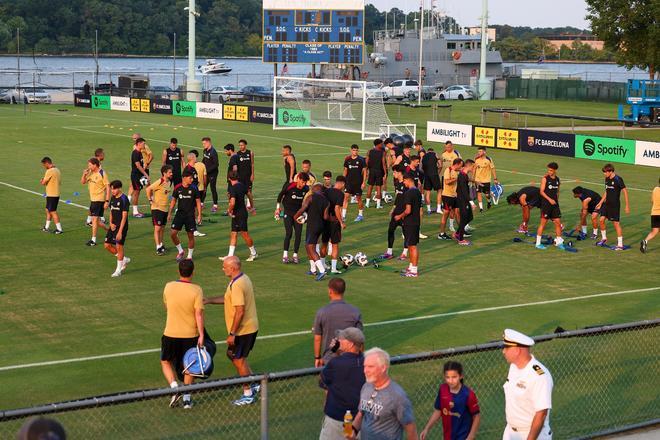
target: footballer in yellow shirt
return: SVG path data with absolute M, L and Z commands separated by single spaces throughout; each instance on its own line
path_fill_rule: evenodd
M 40 184 L 45 186 L 46 204 L 46 218 L 45 225 L 42 229 L 43 232 L 50 232 L 49 228 L 51 221 L 54 221 L 56 226 L 55 234 L 62 234 L 63 232 L 58 213 L 57 212 L 57 208 L 60 196 L 61 176 L 60 170 L 54 166 L 50 157 L 45 157 L 40 161 L 46 171 L 44 177 L 40 180 Z
M 90 204 L 89 211 L 91 218 L 92 235 L 91 239 L 87 242 L 87 246 L 96 246 L 96 237 L 100 218 L 104 216 L 104 211 L 110 199 L 110 188 L 106 173 L 101 174 L 100 161 L 95 157 L 88 160 L 87 167 L 83 172 L 81 179 L 81 184 L 87 184 L 90 196 Z
M 165 165 L 161 167 L 161 178 L 151 184 L 146 190 L 147 196 L 151 204 L 152 221 L 154 228 L 154 237 L 156 248 L 156 254 L 160 256 L 164 256 L 166 250 L 163 244 L 164 229 L 167 223 L 167 219 L 169 207 L 169 202 L 168 198 L 171 193 L 171 182 L 173 174 L 173 167 L 170 165 Z
M 660 230 L 660 178 L 658 184 L 654 189 L 652 193 L 651 225 L 652 230 L 640 243 L 640 250 L 642 253 L 646 253 L 648 242 L 656 236 Z
M 497 178 L 494 164 L 491 158 L 486 155 L 486 147 L 483 146 L 478 148 L 475 160 L 474 180 L 477 186 L 477 196 L 480 212 L 483 212 L 483 203 L 482 194 L 486 195 L 487 203 L 487 209 L 491 209 L 491 196 L 490 191 L 491 179 L 494 179 L 494 183 L 499 183 Z

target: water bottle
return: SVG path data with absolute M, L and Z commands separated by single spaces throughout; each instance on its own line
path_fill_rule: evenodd
M 351 410 L 347 410 L 344 416 L 343 423 L 343 427 L 344 435 L 347 436 L 351 436 L 353 432 L 352 421 L 353 423 L 353 417 L 350 411 Z

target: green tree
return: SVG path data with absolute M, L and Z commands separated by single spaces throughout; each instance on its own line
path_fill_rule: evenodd
M 658 46 L 660 39 L 660 27 L 658 21 L 660 14 L 660 1 L 656 0 L 586 0 L 588 7 L 588 15 L 594 34 L 604 41 L 607 48 L 614 53 L 615 61 L 629 69 L 636 67 L 648 70 L 650 79 L 655 78 L 660 60 L 660 50 Z

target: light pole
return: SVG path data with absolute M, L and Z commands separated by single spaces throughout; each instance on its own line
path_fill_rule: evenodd
M 482 0 L 481 34 L 481 47 L 480 70 L 480 74 L 478 82 L 479 96 L 479 100 L 490 100 L 491 98 L 492 86 L 490 82 L 486 77 L 487 55 L 487 29 L 488 7 L 488 0 Z
M 189 6 L 183 9 L 188 11 L 189 25 L 188 56 L 188 62 L 187 83 L 186 87 L 187 91 L 186 96 L 187 100 L 201 101 L 201 82 L 195 78 L 195 64 L 196 58 L 195 35 L 195 20 L 200 14 L 196 11 L 195 4 L 195 0 L 189 0 Z
M 421 18 L 420 28 L 419 35 L 419 69 L 418 88 L 419 86 L 418 95 L 418 105 L 421 105 L 423 87 L 422 84 L 423 54 L 424 24 L 424 0 L 421 0 L 420 18 Z

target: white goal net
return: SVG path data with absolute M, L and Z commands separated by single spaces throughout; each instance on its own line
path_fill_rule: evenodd
M 273 129 L 305 129 L 314 128 L 359 133 L 362 139 L 366 139 L 380 136 L 385 137 L 391 134 L 411 134 L 415 130 L 399 125 L 393 125 L 386 112 L 380 83 L 363 81 L 335 80 L 288 77 L 275 77 L 273 92 Z

